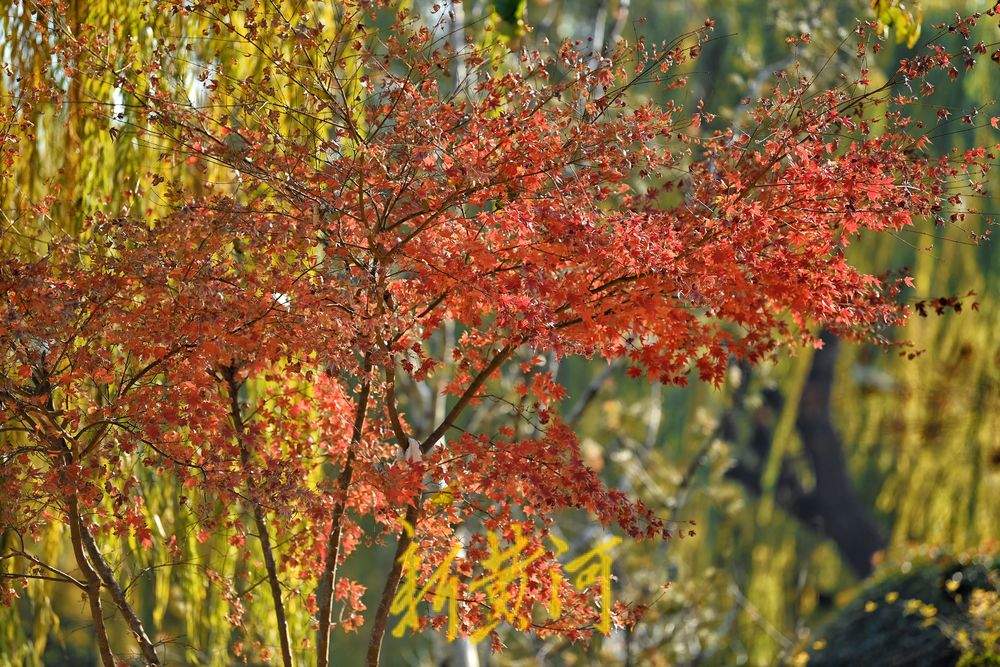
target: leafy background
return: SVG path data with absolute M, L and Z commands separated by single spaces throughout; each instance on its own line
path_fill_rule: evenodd
M 863 269 L 911 267 L 915 282 L 912 300 L 975 292 L 962 311 L 916 317 L 898 334 L 923 352 L 912 359 L 860 346 L 834 345 L 755 370 L 734 367 L 722 391 L 696 383 L 684 388 L 641 385 L 618 368 L 574 359 L 552 361 L 570 392 L 565 414 L 575 415 L 575 398 L 598 389 L 578 418 L 589 462 L 611 481 L 681 522 L 673 540 L 659 546 L 623 545 L 616 560 L 616 598 L 650 607 L 637 629 L 585 646 L 533 641 L 510 632 L 503 655 L 429 635 L 387 640 L 387 664 L 710 664 L 856 661 L 891 654 L 901 663 L 969 653 L 972 640 L 995 642 L 999 611 L 994 597 L 969 606 L 974 588 L 995 592 L 997 531 L 1000 521 L 1000 386 L 998 382 L 997 247 L 989 243 L 975 245 L 926 221 L 917 231 L 872 239 L 851 249 Z M 716 35 L 690 73 L 690 84 L 670 94 L 691 105 L 701 99 L 723 124 L 740 125 L 746 96 L 767 95 L 769 76 L 798 62 L 802 72 L 831 81 L 853 62 L 850 34 L 856 20 L 873 17 L 873 8 L 862 0 L 608 0 L 478 0 L 463 5 L 473 39 L 500 39 L 530 47 L 548 40 L 643 35 L 653 40 L 669 39 L 715 18 Z M 185 164 L 160 160 L 157 145 L 119 138 L 114 126 L 102 126 L 73 105 L 36 107 L 38 133 L 24 140 L 14 178 L 0 184 L 1 225 L 19 232 L 2 241 L 27 250 L 52 234 L 73 233 L 89 210 L 118 203 L 150 170 L 184 178 Z M 179 660 L 192 664 L 230 664 L 234 641 L 227 600 L 184 567 L 143 572 L 134 592 L 144 616 L 176 638 Z M 0 609 L 0 665 L 89 665 L 95 661 L 82 600 L 52 584 L 35 580 L 16 607 Z M 7 100 L 16 89 L 14 76 L 38 77 L 51 54 L 44 36 L 30 34 L 22 3 L 10 0 L 0 10 L 0 53 L 10 69 L 0 80 L 0 94 Z M 179 491 L 160 480 L 142 480 L 153 526 L 176 534 L 187 558 L 228 573 L 240 568 L 221 532 L 200 545 L 191 529 L 172 521 Z M 114 16 L 123 34 L 148 26 L 188 33 L 194 45 L 203 39 L 196 24 L 144 13 L 139 3 L 70 0 L 70 20 L 104 25 Z M 985 59 L 960 84 L 925 100 L 928 119 L 945 106 L 957 116 L 996 102 L 1000 70 Z M 984 1 L 923 0 L 916 21 L 927 35 L 954 13 L 989 9 Z M 94 81 L 68 84 L 71 102 L 113 104 L 124 127 L 129 119 L 128 101 L 114 96 L 110 85 Z M 996 142 L 996 131 L 979 121 L 938 133 L 938 149 Z M 347 575 L 376 588 L 390 553 L 377 549 L 351 561 Z M 905 25 L 901 37 L 869 63 L 875 84 L 909 50 Z M 584 544 L 600 536 L 586 516 L 560 517 L 562 534 Z M 32 222 L 25 203 L 44 195 L 57 182 L 57 205 L 48 219 Z M 337 635 L 334 648 L 340 655 L 362 655 L 365 632 Z M 122 539 L 112 548 L 150 564 L 163 554 L 144 554 L 131 539 Z M 965 220 L 967 231 L 984 233 L 988 215 Z M 994 21 L 978 27 L 987 44 L 999 39 Z M 788 46 L 785 37 L 811 34 L 808 45 Z M 47 539 L 52 553 L 62 545 L 56 526 Z M 978 204 L 986 213 L 998 211 L 996 198 Z M 244 598 L 250 614 L 267 600 Z M 863 562 L 874 553 L 880 565 L 872 572 Z M 636 89 L 634 96 L 664 95 L 654 89 Z M 316 13 L 331 12 L 328 3 L 313 3 Z M 308 620 L 301 614 L 292 622 L 303 629 Z M 257 63 L 243 58 L 248 77 Z

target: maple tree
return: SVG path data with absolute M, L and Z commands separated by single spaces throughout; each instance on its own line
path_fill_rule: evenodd
M 103 664 L 114 665 L 102 594 L 118 609 L 147 664 L 160 664 L 155 629 L 145 627 L 100 545 L 102 535 L 131 535 L 143 546 L 160 539 L 144 512 L 137 467 L 175 478 L 190 494 L 180 499 L 203 539 L 219 529 L 264 573 L 282 663 L 308 651 L 326 666 L 332 626 L 356 630 L 362 623 L 364 588 L 337 571 L 364 539 L 396 540 L 394 563 L 377 595 L 367 661 L 377 665 L 405 554 L 417 539 L 427 571 L 451 556 L 457 528 L 478 525 L 509 540 L 524 535 L 537 557 L 517 585 L 527 601 L 549 605 L 555 555 L 544 540 L 558 510 L 580 509 L 633 538 L 667 538 L 674 527 L 619 490 L 607 488 L 583 460 L 576 436 L 558 413 L 566 391 L 541 362 L 545 355 L 626 358 L 632 375 L 666 383 L 721 382 L 732 357 L 753 364 L 801 344 L 821 344 L 815 330 L 885 343 L 907 312 L 899 296 L 906 277 L 868 275 L 847 262 L 844 249 L 862 233 L 903 230 L 918 216 L 963 218 L 962 192 L 976 192 L 995 154 L 984 148 L 934 158 L 927 129 L 910 121 L 905 109 L 917 99 L 907 86 L 986 50 L 981 44 L 952 53 L 934 41 L 883 86 L 868 87 L 865 72 L 833 89 L 816 90 L 811 79 L 783 71 L 773 94 L 752 107 L 753 131 L 717 129 L 707 109 L 685 110 L 673 102 L 632 102 L 625 92 L 641 83 L 683 88 L 682 67 L 697 56 L 712 24 L 667 44 L 620 43 L 605 56 L 568 42 L 551 53 L 509 52 L 502 38 L 457 50 L 413 16 L 386 2 L 347 2 L 332 27 L 260 2 L 155 2 L 151 10 L 204 22 L 203 36 L 225 43 L 229 59 L 255 51 L 265 64 L 251 79 L 230 77 L 224 57 L 205 61 L 197 81 L 172 76 L 172 65 L 185 59 L 188 39 L 160 33 L 149 55 L 131 38 L 61 23 L 58 3 L 35 3 L 39 29 L 60 45 L 58 72 L 95 77 L 116 88 L 144 121 L 129 127 L 107 118 L 114 135 L 159 146 L 165 158 L 207 175 L 198 190 L 153 175 L 145 186 L 166 205 L 98 212 L 77 236 L 53 236 L 34 254 L 7 252 L 0 272 L 2 340 L 0 525 L 21 539 L 5 557 L 26 565 L 6 579 L 51 578 L 81 589 L 89 604 Z M 560 617 L 532 621 L 528 629 L 542 636 L 590 637 L 600 614 L 596 590 L 559 590 Z M 76 571 L 34 558 L 29 542 L 52 520 L 69 526 Z M 484 593 L 465 590 L 459 602 L 459 631 L 468 636 L 490 622 Z M 469 576 L 488 554 L 485 538 L 474 534 L 453 567 Z M 430 386 L 446 397 L 437 419 L 427 420 L 413 396 Z M 858 26 L 858 57 L 879 46 L 875 24 Z M 307 609 L 316 628 L 296 634 L 287 608 Z M 632 623 L 643 610 L 619 603 L 612 612 L 617 625 Z M 20 132 L 16 105 L 4 113 L 5 136 Z M 951 31 L 966 38 L 975 17 L 958 18 Z M 233 597 L 233 623 L 247 621 Z M 19 595 L 12 584 L 2 591 L 5 603 Z

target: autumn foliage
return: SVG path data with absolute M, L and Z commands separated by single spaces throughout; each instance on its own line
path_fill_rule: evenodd
M 326 662 L 330 629 L 355 630 L 371 606 L 369 663 L 376 664 L 401 567 L 386 573 L 385 590 L 370 592 L 337 572 L 363 539 L 380 541 L 401 555 L 411 543 L 399 520 L 413 524 L 428 567 L 448 554 L 459 528 L 511 537 L 518 526 L 547 554 L 530 566 L 524 587 L 527 604 L 548 605 L 554 558 L 545 533 L 559 510 L 578 509 L 631 538 L 666 539 L 675 528 L 589 470 L 559 408 L 567 392 L 540 362 L 551 355 L 628 360 L 633 376 L 679 384 L 694 376 L 719 385 L 732 358 L 755 363 L 803 344 L 819 344 L 817 329 L 888 344 L 905 314 L 905 276 L 867 275 L 847 262 L 844 250 L 863 233 L 896 233 L 921 216 L 963 216 L 961 193 L 975 191 L 995 153 L 985 148 L 935 158 L 930 133 L 906 114 L 920 80 L 962 65 L 960 56 L 937 43 L 877 89 L 852 80 L 825 91 L 793 69 L 779 73 L 772 95 L 752 103 L 746 131 L 652 94 L 639 104 L 627 92 L 641 85 L 657 90 L 684 88 L 683 72 L 712 26 L 667 44 L 623 43 L 604 56 L 568 42 L 549 53 L 509 51 L 502 39 L 458 52 L 414 17 L 384 2 L 345 3 L 337 25 L 320 25 L 256 2 L 157 2 L 152 10 L 205 22 L 204 36 L 228 45 L 195 82 L 174 78 L 170 65 L 185 58 L 186 39 L 163 33 L 149 53 L 140 40 L 61 24 L 57 3 L 36 3 L 40 31 L 59 44 L 62 60 L 53 71 L 100 78 L 118 89 L 144 122 L 123 126 L 107 108 L 89 109 L 123 140 L 154 143 L 166 159 L 205 177 L 198 188 L 152 176 L 139 187 L 161 203 L 96 212 L 79 235 L 54 235 L 29 251 L 8 242 L 0 271 L 0 460 L 0 529 L 20 537 L 12 553 L 28 576 L 54 577 L 86 592 L 96 622 L 111 604 L 126 621 L 147 663 L 159 663 L 157 629 L 143 626 L 100 548 L 103 535 L 130 535 L 144 545 L 162 539 L 144 508 L 137 467 L 177 481 L 200 540 L 222 529 L 268 582 L 282 660 Z M 536 615 L 529 631 L 585 640 L 594 630 L 597 592 L 564 591 L 560 618 Z M 32 540 L 52 521 L 70 527 L 76 569 L 32 561 Z M 489 621 L 482 594 L 462 597 L 459 630 L 469 635 Z M 251 50 L 264 52 L 266 65 L 251 79 L 230 77 L 225 60 Z M 476 536 L 456 562 L 455 571 L 471 576 L 486 552 Z M 314 627 L 298 637 L 285 621 L 289 605 L 309 611 Z M 441 408 L 427 416 L 415 398 L 423 386 L 442 393 Z M 873 25 L 858 26 L 859 59 L 876 43 Z M 616 624 L 630 623 L 640 611 L 621 603 L 613 610 Z M 17 599 L 21 579 L 12 576 L 1 591 L 5 603 Z M 19 133 L 16 104 L 5 111 L 6 132 Z M 99 639 L 106 665 L 113 648 Z

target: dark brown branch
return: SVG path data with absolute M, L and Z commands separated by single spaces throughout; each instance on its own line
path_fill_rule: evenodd
M 230 400 L 230 413 L 240 450 L 240 456 L 247 482 L 247 494 L 250 500 L 257 533 L 260 543 L 274 608 L 275 618 L 284 667 L 289 667 L 293 665 L 287 619 L 281 594 L 281 588 L 264 510 L 256 496 L 256 487 L 250 467 L 250 454 L 246 440 L 246 431 L 243 413 L 239 400 L 240 383 L 236 379 L 236 370 L 232 365 L 223 369 L 222 374 L 225 380 Z
M 63 583 L 68 583 L 81 588 L 86 591 L 87 587 L 78 580 L 70 577 L 55 576 L 18 572 L 0 572 L 0 578 L 15 579 L 30 579 Z
M 372 364 L 368 355 L 364 357 L 362 386 L 358 397 L 351 439 L 347 451 L 345 463 L 337 479 L 337 494 L 331 516 L 331 524 L 327 539 L 327 548 L 323 569 L 317 586 L 318 618 L 319 625 L 317 633 L 317 667 L 327 667 L 329 660 L 329 637 L 332 620 L 333 595 L 340 550 L 343 522 L 347 501 L 347 497 L 353 474 L 353 466 L 357 447 L 361 440 L 371 389 L 370 376 Z
M 94 633 L 103 667 L 115 667 L 115 660 L 111 651 L 106 627 L 104 621 L 100 592 L 102 586 L 100 577 L 91 564 L 85 552 L 82 540 L 81 521 L 78 508 L 78 502 L 75 494 L 71 494 L 67 500 L 67 516 L 70 529 L 73 552 L 78 566 L 81 571 L 86 582 L 86 595 L 94 627 Z
M 110 566 L 101 553 L 89 529 L 81 519 L 78 531 L 83 545 L 104 585 L 108 590 L 114 603 L 123 616 L 130 630 L 138 643 L 144 660 L 147 665 L 161 665 L 159 658 L 156 654 L 154 645 L 146 633 L 141 621 L 129 603 L 123 590 L 118 583 Z
M 392 366 L 385 369 L 386 381 L 386 408 L 389 418 L 390 424 L 397 440 L 397 444 L 404 452 L 408 445 L 408 437 L 403 428 L 400 418 L 396 402 L 395 383 L 395 367 Z
M 380 601 L 373 621 L 372 632 L 367 651 L 366 664 L 370 667 L 375 667 L 379 664 L 382 644 L 387 625 L 390 608 L 402 575 L 402 564 L 400 559 L 414 538 L 408 531 L 404 531 L 398 541 L 392 567 L 387 575 Z M 463 393 L 456 404 L 448 413 L 439 425 L 424 441 L 420 447 L 423 453 L 427 453 L 453 424 L 489 377 L 510 357 L 517 348 L 520 342 L 507 343 L 477 375 Z M 416 528 L 422 504 L 422 497 L 418 496 L 413 505 L 408 508 L 405 518 L 415 535 Z
M 95 625 L 95 632 L 104 664 L 114 665 L 101 610 L 100 591 L 102 585 L 107 588 L 115 605 L 123 616 L 139 647 L 147 665 L 161 665 L 154 646 L 146 633 L 142 623 L 129 603 L 110 566 L 100 551 L 89 529 L 80 512 L 78 498 L 75 492 L 67 493 L 68 517 L 71 529 L 71 538 L 77 563 L 87 580 L 87 595 Z M 42 414 L 56 435 L 48 435 L 63 453 L 60 458 L 64 466 L 63 472 L 78 459 L 65 432 L 52 416 L 56 413 L 50 384 L 46 381 L 47 392 L 45 410 Z M 62 484 L 69 485 L 73 484 L 62 475 Z
M 439 425 L 421 444 L 421 451 L 425 453 L 431 449 L 437 442 L 451 427 L 458 417 L 492 373 L 496 370 L 511 356 L 518 346 L 518 342 L 513 342 L 503 347 L 492 360 L 475 378 Z
M 72 584 L 86 591 L 86 584 L 68 573 L 33 556 L 25 551 L 21 535 L 17 532 L 17 537 L 20 543 L 20 549 L 14 550 L 10 550 L 7 554 L 0 558 L 0 561 L 10 558 L 20 557 L 43 569 L 53 573 L 54 576 L 46 578 L 56 581 L 64 581 Z
M 382 643 L 387 626 L 390 609 L 402 574 L 402 557 L 414 539 L 417 524 L 422 504 L 422 497 L 418 496 L 414 505 L 408 508 L 405 517 L 406 522 L 412 527 L 413 533 L 404 530 L 400 536 L 393 558 L 393 563 L 387 577 L 373 623 L 371 638 L 367 649 L 366 664 L 370 667 L 375 667 L 379 666 Z

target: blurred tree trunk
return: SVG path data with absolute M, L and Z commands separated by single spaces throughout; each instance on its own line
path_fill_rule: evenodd
M 815 481 L 812 488 L 807 488 L 789 458 L 782 460 L 776 486 L 776 500 L 783 509 L 804 524 L 833 541 L 844 560 L 856 575 L 863 578 L 871 573 L 873 556 L 887 546 L 887 539 L 868 507 L 854 490 L 839 433 L 834 427 L 831 415 L 831 392 L 840 345 L 834 336 L 823 333 L 824 348 L 815 354 L 802 391 L 796 422 L 804 454 Z M 762 406 L 751 414 L 752 430 L 747 445 L 756 462 L 740 460 L 726 473 L 755 495 L 760 495 L 765 465 L 772 445 L 776 416 L 780 414 L 785 398 L 778 390 L 765 389 Z M 729 415 L 728 438 L 733 439 L 735 415 Z
M 815 356 L 804 388 L 796 423 L 806 456 L 810 463 L 815 479 L 815 487 L 810 495 L 816 511 L 812 522 L 836 543 L 843 557 L 859 576 L 866 576 L 872 570 L 872 557 L 886 546 L 886 538 L 866 505 L 855 492 L 850 477 L 840 436 L 833 425 L 831 417 L 831 394 L 835 365 L 841 344 L 835 337 L 823 334 L 824 347 Z

